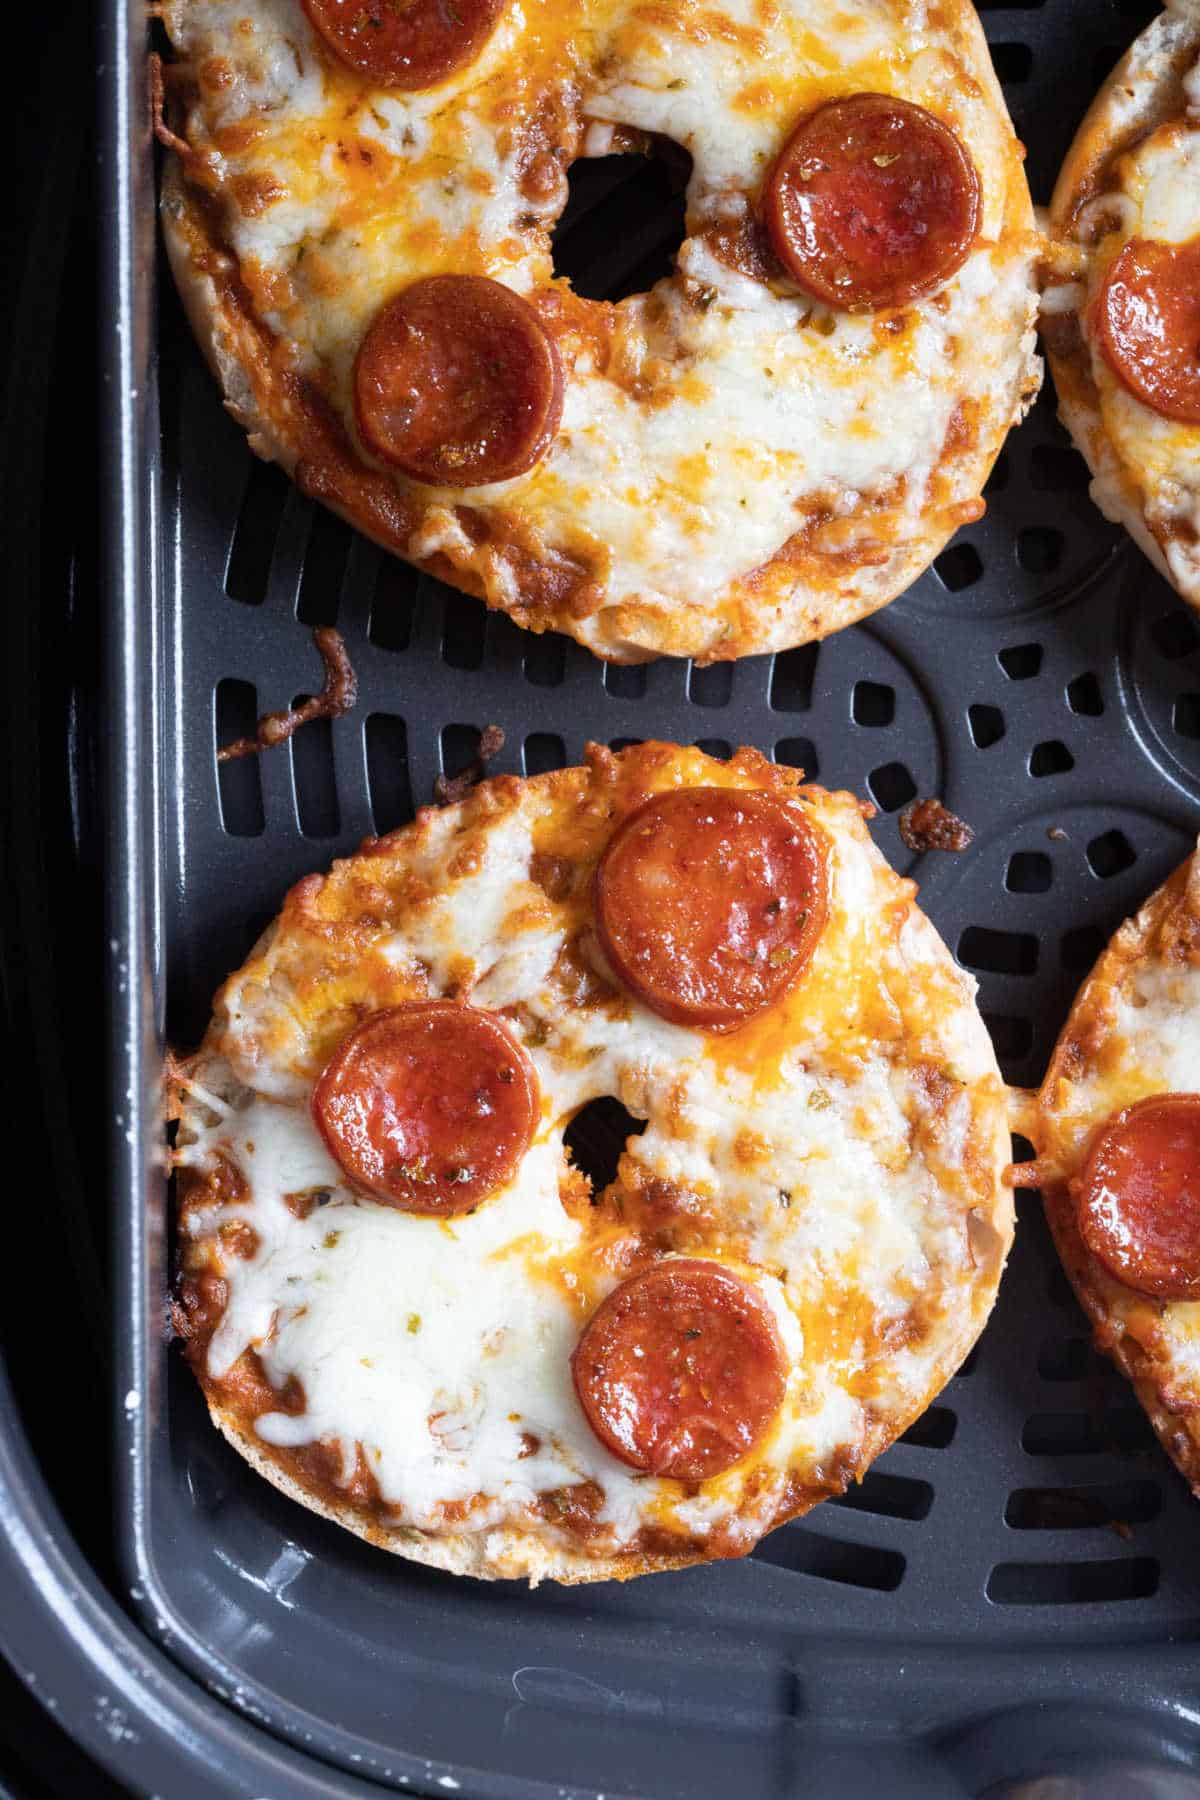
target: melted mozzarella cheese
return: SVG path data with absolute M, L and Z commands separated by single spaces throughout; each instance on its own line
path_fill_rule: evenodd
M 426 819 L 402 863 L 420 898 L 372 949 L 380 969 L 484 1005 L 516 1007 L 544 1100 L 539 1135 L 509 1188 L 466 1218 L 445 1222 L 408 1216 L 349 1193 L 318 1141 L 307 1107 L 315 1070 L 312 1007 L 272 949 L 226 986 L 218 1085 L 245 1084 L 233 1114 L 211 1118 L 182 1155 L 199 1168 L 220 1150 L 245 1176 L 258 1247 L 248 1260 L 227 1259 L 228 1309 L 209 1349 L 208 1374 L 219 1381 L 246 1348 L 256 1347 L 272 1384 L 302 1380 L 304 1412 L 267 1414 L 256 1427 L 271 1445 L 337 1441 L 349 1476 L 358 1443 L 399 1523 L 436 1528 L 444 1503 L 480 1498 L 469 1522 L 476 1528 L 519 1519 L 539 1492 L 592 1480 L 602 1487 L 610 1548 L 629 1541 L 651 1516 L 697 1532 L 737 1521 L 751 1540 L 770 1518 L 790 1469 L 817 1470 L 865 1434 L 871 1416 L 905 1416 L 921 1404 L 944 1337 L 961 1329 L 953 1311 L 978 1280 L 960 1181 L 968 1138 L 997 1171 L 1007 1149 L 1001 1084 L 968 978 L 955 969 L 929 924 L 912 910 L 893 942 L 879 926 L 898 890 L 846 796 L 817 812 L 833 848 L 829 919 L 817 971 L 769 1028 L 779 1035 L 744 1046 L 664 1021 L 636 1003 L 565 1005 L 554 971 L 580 926 L 577 906 L 550 903 L 529 877 L 535 849 L 553 828 L 545 790 L 535 784 L 472 839 L 464 873 L 446 879 L 463 847 L 457 808 Z M 689 1195 L 709 1217 L 705 1244 L 752 1278 L 775 1312 L 791 1365 L 785 1406 L 751 1466 L 729 1471 L 694 1501 L 617 1463 L 591 1434 L 573 1394 L 568 1361 L 582 1325 L 614 1280 L 589 1253 L 585 1230 L 561 1205 L 565 1127 L 588 1101 L 612 1093 L 648 1125 L 629 1142 L 618 1180 L 628 1190 L 657 1180 Z M 879 966 L 890 991 L 927 997 L 920 1027 L 889 1056 L 876 1045 L 872 1009 Z M 924 1133 L 919 1076 L 928 1061 L 954 1087 L 937 1140 Z M 905 1358 L 880 1353 L 920 1295 L 933 1331 Z M 281 1201 L 285 1192 L 327 1186 L 335 1198 L 301 1221 Z M 990 1104 L 991 1134 L 974 1117 Z
M 775 555 L 815 508 L 841 515 L 903 482 L 903 516 L 888 549 L 917 529 L 962 402 L 978 405 L 981 419 L 1007 421 L 1028 372 L 1032 242 L 1009 229 L 1012 140 L 1008 122 L 955 58 L 935 15 L 916 0 L 788 0 L 776 6 L 733 0 L 699 15 L 690 7 L 644 10 L 624 0 L 595 0 L 564 17 L 557 0 L 510 8 L 478 63 L 427 94 L 373 92 L 320 59 L 299 0 L 170 0 L 167 21 L 177 48 L 199 65 L 219 53 L 240 69 L 235 19 L 252 16 L 248 74 L 195 108 L 187 129 L 197 149 L 216 145 L 231 237 L 268 324 L 292 346 L 299 366 L 324 380 L 349 420 L 351 371 L 359 341 L 380 304 L 408 280 L 449 269 L 484 272 L 524 293 L 552 280 L 547 229 L 565 201 L 565 181 L 534 204 L 522 191 L 522 117 L 546 94 L 564 97 L 569 146 L 603 148 L 591 133 L 617 124 L 674 140 L 692 154 L 687 227 L 675 278 L 616 308 L 617 352 L 604 370 L 585 351 L 567 377 L 563 423 L 543 461 L 518 479 L 467 492 L 428 492 L 430 510 L 464 502 L 515 521 L 525 539 L 586 558 L 605 602 L 578 630 L 582 640 L 611 649 L 626 627 L 620 609 L 634 606 L 657 640 L 686 605 L 696 646 L 722 642 L 720 609 L 730 585 Z M 833 315 L 718 263 L 699 234 L 714 221 L 744 218 L 791 122 L 832 93 L 862 89 L 901 93 L 950 119 L 971 149 L 983 182 L 983 231 L 977 250 L 942 292 L 906 308 L 895 331 L 875 332 L 873 319 Z M 474 567 L 500 605 L 514 600 L 508 563 L 463 537 L 436 545 L 462 568 Z M 253 118 L 254 142 L 227 148 L 220 126 Z M 428 517 L 408 544 L 409 555 L 429 555 Z M 971 483 L 944 503 L 974 497 Z

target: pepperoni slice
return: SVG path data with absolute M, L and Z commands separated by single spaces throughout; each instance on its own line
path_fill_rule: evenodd
M 446 1217 L 466 1212 L 512 1177 L 532 1138 L 540 1109 L 536 1072 L 502 1021 L 491 1013 L 450 1002 L 414 1002 L 372 1015 L 343 1042 L 319 1078 L 312 1100 L 313 1117 L 331 1153 L 353 1183 L 405 1211 Z
M 354 370 L 355 407 L 359 433 L 370 452 L 417 480 L 433 484 L 467 487 L 509 479 L 527 471 L 545 453 L 557 429 L 562 409 L 562 374 L 556 345 L 529 304 L 503 285 L 486 277 L 445 274 L 418 280 L 385 305 L 368 330 L 359 349 Z
M 1093 1144 L 1076 1190 L 1079 1227 L 1088 1249 L 1122 1282 L 1142 1293 L 1178 1300 L 1200 1298 L 1200 1094 L 1166 1094 L 1141 1101 L 1113 1115 Z
M 786 1382 L 786 1359 L 773 1316 L 764 1301 L 747 1282 L 713 1261 L 668 1259 L 623 1283 L 606 1299 L 586 1326 L 571 1360 L 577 1396 L 592 1429 L 604 1445 L 625 1463 L 656 1476 L 703 1482 L 744 1458 L 766 1431 L 782 1403 Z
M 313 26 L 339 59 L 378 86 L 408 90 L 429 89 L 477 57 L 500 15 L 505 0 L 304 0 L 305 9 Z
M 1110 268 L 1092 313 L 1093 325 L 1104 358 L 1123 384 L 1142 402 L 1162 416 L 1185 423 L 1200 424 L 1200 236 L 1178 245 L 1134 238 L 1122 248 Z
M 898 305 L 931 292 L 963 264 L 978 230 L 982 196 L 977 172 L 961 142 L 947 126 L 919 105 L 878 93 L 861 93 L 823 105 L 798 125 L 769 173 L 763 193 L 764 218 L 777 256 L 798 284 L 819 299 L 840 310 L 861 311 Z
M 719 1031 L 733 1030 L 763 1008 L 796 979 L 810 959 L 826 915 L 826 863 L 819 837 L 795 803 L 789 806 L 757 790 L 701 788 L 675 790 L 655 797 L 624 819 L 610 841 L 597 870 L 595 894 L 598 933 L 606 955 L 625 984 L 652 1010 L 669 1020 Z

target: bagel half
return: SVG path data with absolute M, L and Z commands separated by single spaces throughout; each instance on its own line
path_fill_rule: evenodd
M 1037 393 L 1034 272 L 1039 249 L 1021 158 L 977 18 L 967 0 L 915 9 L 905 0 L 852 0 L 832 13 L 816 0 L 792 0 L 751 22 L 739 4 L 697 15 L 679 0 L 646 12 L 622 0 L 512 5 L 473 62 L 425 93 L 378 89 L 335 60 L 310 25 L 300 0 L 166 0 L 162 14 L 179 58 L 170 70 L 163 227 L 175 277 L 198 340 L 253 448 L 386 548 L 508 613 L 522 626 L 566 632 L 605 658 L 629 662 L 664 653 L 722 660 L 819 639 L 892 600 L 928 565 L 958 526 L 981 515 L 981 490 L 1006 434 Z M 930 294 L 874 314 L 838 312 L 805 296 L 774 259 L 758 216 L 763 180 L 797 121 L 829 98 L 873 90 L 923 105 L 965 144 L 982 184 L 979 231 L 964 265 Z M 553 340 L 564 376 L 562 421 L 544 456 L 523 475 L 470 488 L 424 486 L 367 454 L 357 427 L 353 392 L 355 352 L 380 308 L 416 279 L 450 272 L 495 279 L 527 298 Z M 653 151 L 668 140 L 692 156 L 685 235 L 672 276 L 615 304 L 580 298 L 554 269 L 550 232 L 565 206 L 569 164 L 611 150 Z
M 470 1575 L 573 1581 L 630 1576 L 748 1552 L 766 1531 L 846 1488 L 925 1408 L 961 1363 L 988 1317 L 1012 1234 L 1006 1094 L 967 978 L 868 838 L 859 805 L 743 749 L 729 762 L 652 743 L 528 780 L 503 776 L 299 884 L 246 963 L 222 988 L 206 1040 L 180 1080 L 178 1325 L 217 1426 L 256 1470 L 304 1505 L 397 1554 Z M 595 870 L 618 825 L 654 796 L 681 789 L 751 792 L 821 845 L 825 914 L 806 966 L 736 1030 L 671 1023 L 613 970 L 596 937 Z M 509 1181 L 465 1216 L 421 1217 L 365 1191 L 338 1166 L 314 1121 L 314 1084 L 349 1034 L 389 1009 L 434 999 L 490 1011 L 530 1059 L 542 1098 L 535 1132 Z M 661 1477 L 616 1456 L 593 1430 L 572 1384 L 571 1353 L 596 1308 L 625 1281 L 679 1259 L 711 1259 L 746 1283 L 774 1321 L 785 1387 L 772 1423 L 733 1464 L 703 1479 Z M 563 1133 L 582 1108 L 608 1095 L 646 1125 L 628 1140 L 612 1181 L 596 1192 L 565 1150 Z
M 1051 261 L 1059 273 L 1043 295 L 1043 332 L 1063 421 L 1092 472 L 1092 497 L 1106 517 L 1124 527 L 1156 568 L 1192 605 L 1200 605 L 1200 427 L 1162 417 L 1124 387 L 1096 347 L 1089 311 L 1116 254 L 1132 237 L 1158 237 L 1160 207 L 1147 203 L 1153 166 L 1182 134 L 1194 140 L 1191 182 L 1184 175 L 1183 198 L 1190 194 L 1195 233 L 1200 233 L 1200 5 L 1196 0 L 1176 0 L 1138 37 L 1109 76 L 1081 125 L 1057 181 L 1050 209 Z
M 1118 1112 L 1158 1094 L 1200 1090 L 1200 859 L 1195 853 L 1117 932 L 1081 988 L 1047 1070 L 1031 1128 L 1046 1178 L 1043 1189 L 1045 1210 L 1063 1266 L 1092 1325 L 1097 1348 L 1109 1355 L 1132 1385 L 1166 1451 L 1195 1490 L 1200 1493 L 1200 1304 L 1141 1293 L 1119 1278 L 1087 1248 L 1079 1228 L 1076 1188 L 1095 1134 Z

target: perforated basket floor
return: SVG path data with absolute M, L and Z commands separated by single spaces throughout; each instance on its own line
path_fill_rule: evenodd
M 1011 440 L 989 484 L 986 520 L 965 530 L 901 602 L 821 646 L 700 670 L 675 661 L 608 669 L 565 639 L 535 637 L 377 551 L 249 456 L 167 298 L 161 347 L 165 857 L 162 868 L 170 1038 L 186 1045 L 203 1030 L 214 985 L 242 956 L 290 883 L 430 800 L 435 774 L 466 766 L 484 724 L 501 724 L 508 743 L 493 768 L 530 773 L 578 760 L 586 740 L 679 739 L 721 755 L 742 742 L 876 800 L 875 837 L 895 866 L 916 876 L 932 919 L 980 984 L 980 999 L 1009 1080 L 1036 1083 L 1077 984 L 1113 927 L 1184 857 L 1200 824 L 1200 629 L 1131 545 L 1097 514 L 1048 394 Z M 811 1788 L 829 1745 L 876 1747 L 887 1794 L 965 1792 L 1020 1771 L 1056 1705 L 1085 1750 L 1118 1718 L 1124 1743 L 1157 1730 L 1185 1760 L 1197 1754 L 1183 1703 L 1197 1666 L 1176 1647 L 1198 1620 L 1197 1513 L 1123 1384 L 1097 1356 L 1049 1247 L 1036 1196 L 1023 1196 L 1017 1245 L 984 1341 L 939 1401 L 848 1497 L 771 1536 L 748 1562 L 594 1591 L 488 1589 L 397 1566 L 275 1496 L 214 1437 L 190 1379 L 173 1360 L 135 1474 L 140 1513 L 126 1550 L 149 1626 L 236 1705 L 335 1762 L 383 1781 L 527 1794 L 538 1781 L 573 1792 L 780 1795 Z M 1153 9 L 1137 0 L 1028 0 L 983 12 L 1041 201 L 1093 88 Z M 669 197 L 616 161 L 586 170 L 561 239 L 562 260 L 590 291 L 640 287 L 673 247 Z M 217 768 L 214 749 L 318 681 L 309 627 L 338 624 L 360 679 L 360 703 L 349 717 L 305 728 L 289 747 Z M 968 855 L 914 860 L 896 829 L 904 803 L 939 794 L 978 834 Z M 975 1721 L 1015 1706 L 1027 1722 L 996 1738 Z

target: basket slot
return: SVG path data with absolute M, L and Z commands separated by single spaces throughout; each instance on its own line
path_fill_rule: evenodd
M 332 721 L 326 717 L 312 721 L 295 734 L 290 743 L 293 766 L 297 814 L 302 835 L 311 838 L 335 837 L 342 825 L 335 766 Z M 303 704 L 310 696 L 300 694 L 293 702 L 294 707 Z
M 925 1413 L 909 1427 L 900 1440 L 904 1444 L 912 1447 L 941 1450 L 947 1448 L 953 1440 L 957 1425 L 957 1415 L 948 1406 L 934 1405 L 926 1409 Z
M 764 1539 L 752 1553 L 754 1560 L 823 1581 L 888 1593 L 898 1589 L 904 1577 L 907 1558 L 898 1550 L 826 1537 L 792 1524 Z
M 216 764 L 222 828 L 229 836 L 256 837 L 264 833 L 265 821 L 261 776 L 257 756 L 247 756 Z M 257 693 L 253 684 L 227 677 L 217 684 L 214 708 L 214 751 L 240 738 L 254 735 L 258 715 Z
M 247 478 L 234 532 L 230 543 L 222 587 L 229 598 L 248 605 L 260 605 L 265 600 L 272 559 L 291 485 L 279 466 L 250 455 L 247 459 Z
M 1134 1480 L 1125 1483 L 1079 1488 L 1042 1487 L 1018 1489 L 1009 1495 L 1005 1510 L 1005 1523 L 1016 1530 L 1062 1530 L 1114 1528 L 1123 1536 L 1132 1525 L 1150 1522 L 1162 1512 L 1162 1490 L 1155 1481 Z
M 882 1516 L 915 1521 L 925 1519 L 933 1503 L 934 1490 L 930 1482 L 893 1475 L 874 1469 L 867 1471 L 860 1483 L 852 1483 L 845 1493 L 836 1497 L 833 1503 L 844 1508 Z
M 815 744 L 808 737 L 788 737 L 780 740 L 774 746 L 774 760 L 778 763 L 802 770 L 809 781 L 816 781 L 819 776 L 819 760 Z
M 1159 1586 L 1159 1562 L 1147 1556 L 1102 1561 L 1013 1562 L 995 1565 L 988 1578 L 985 1595 L 997 1606 L 1054 1606 L 1107 1603 L 1150 1598 Z
M 296 614 L 301 623 L 311 626 L 333 626 L 338 623 L 341 593 L 346 574 L 352 539 L 350 527 L 342 520 L 322 507 L 313 506 L 308 539 L 297 593 Z

